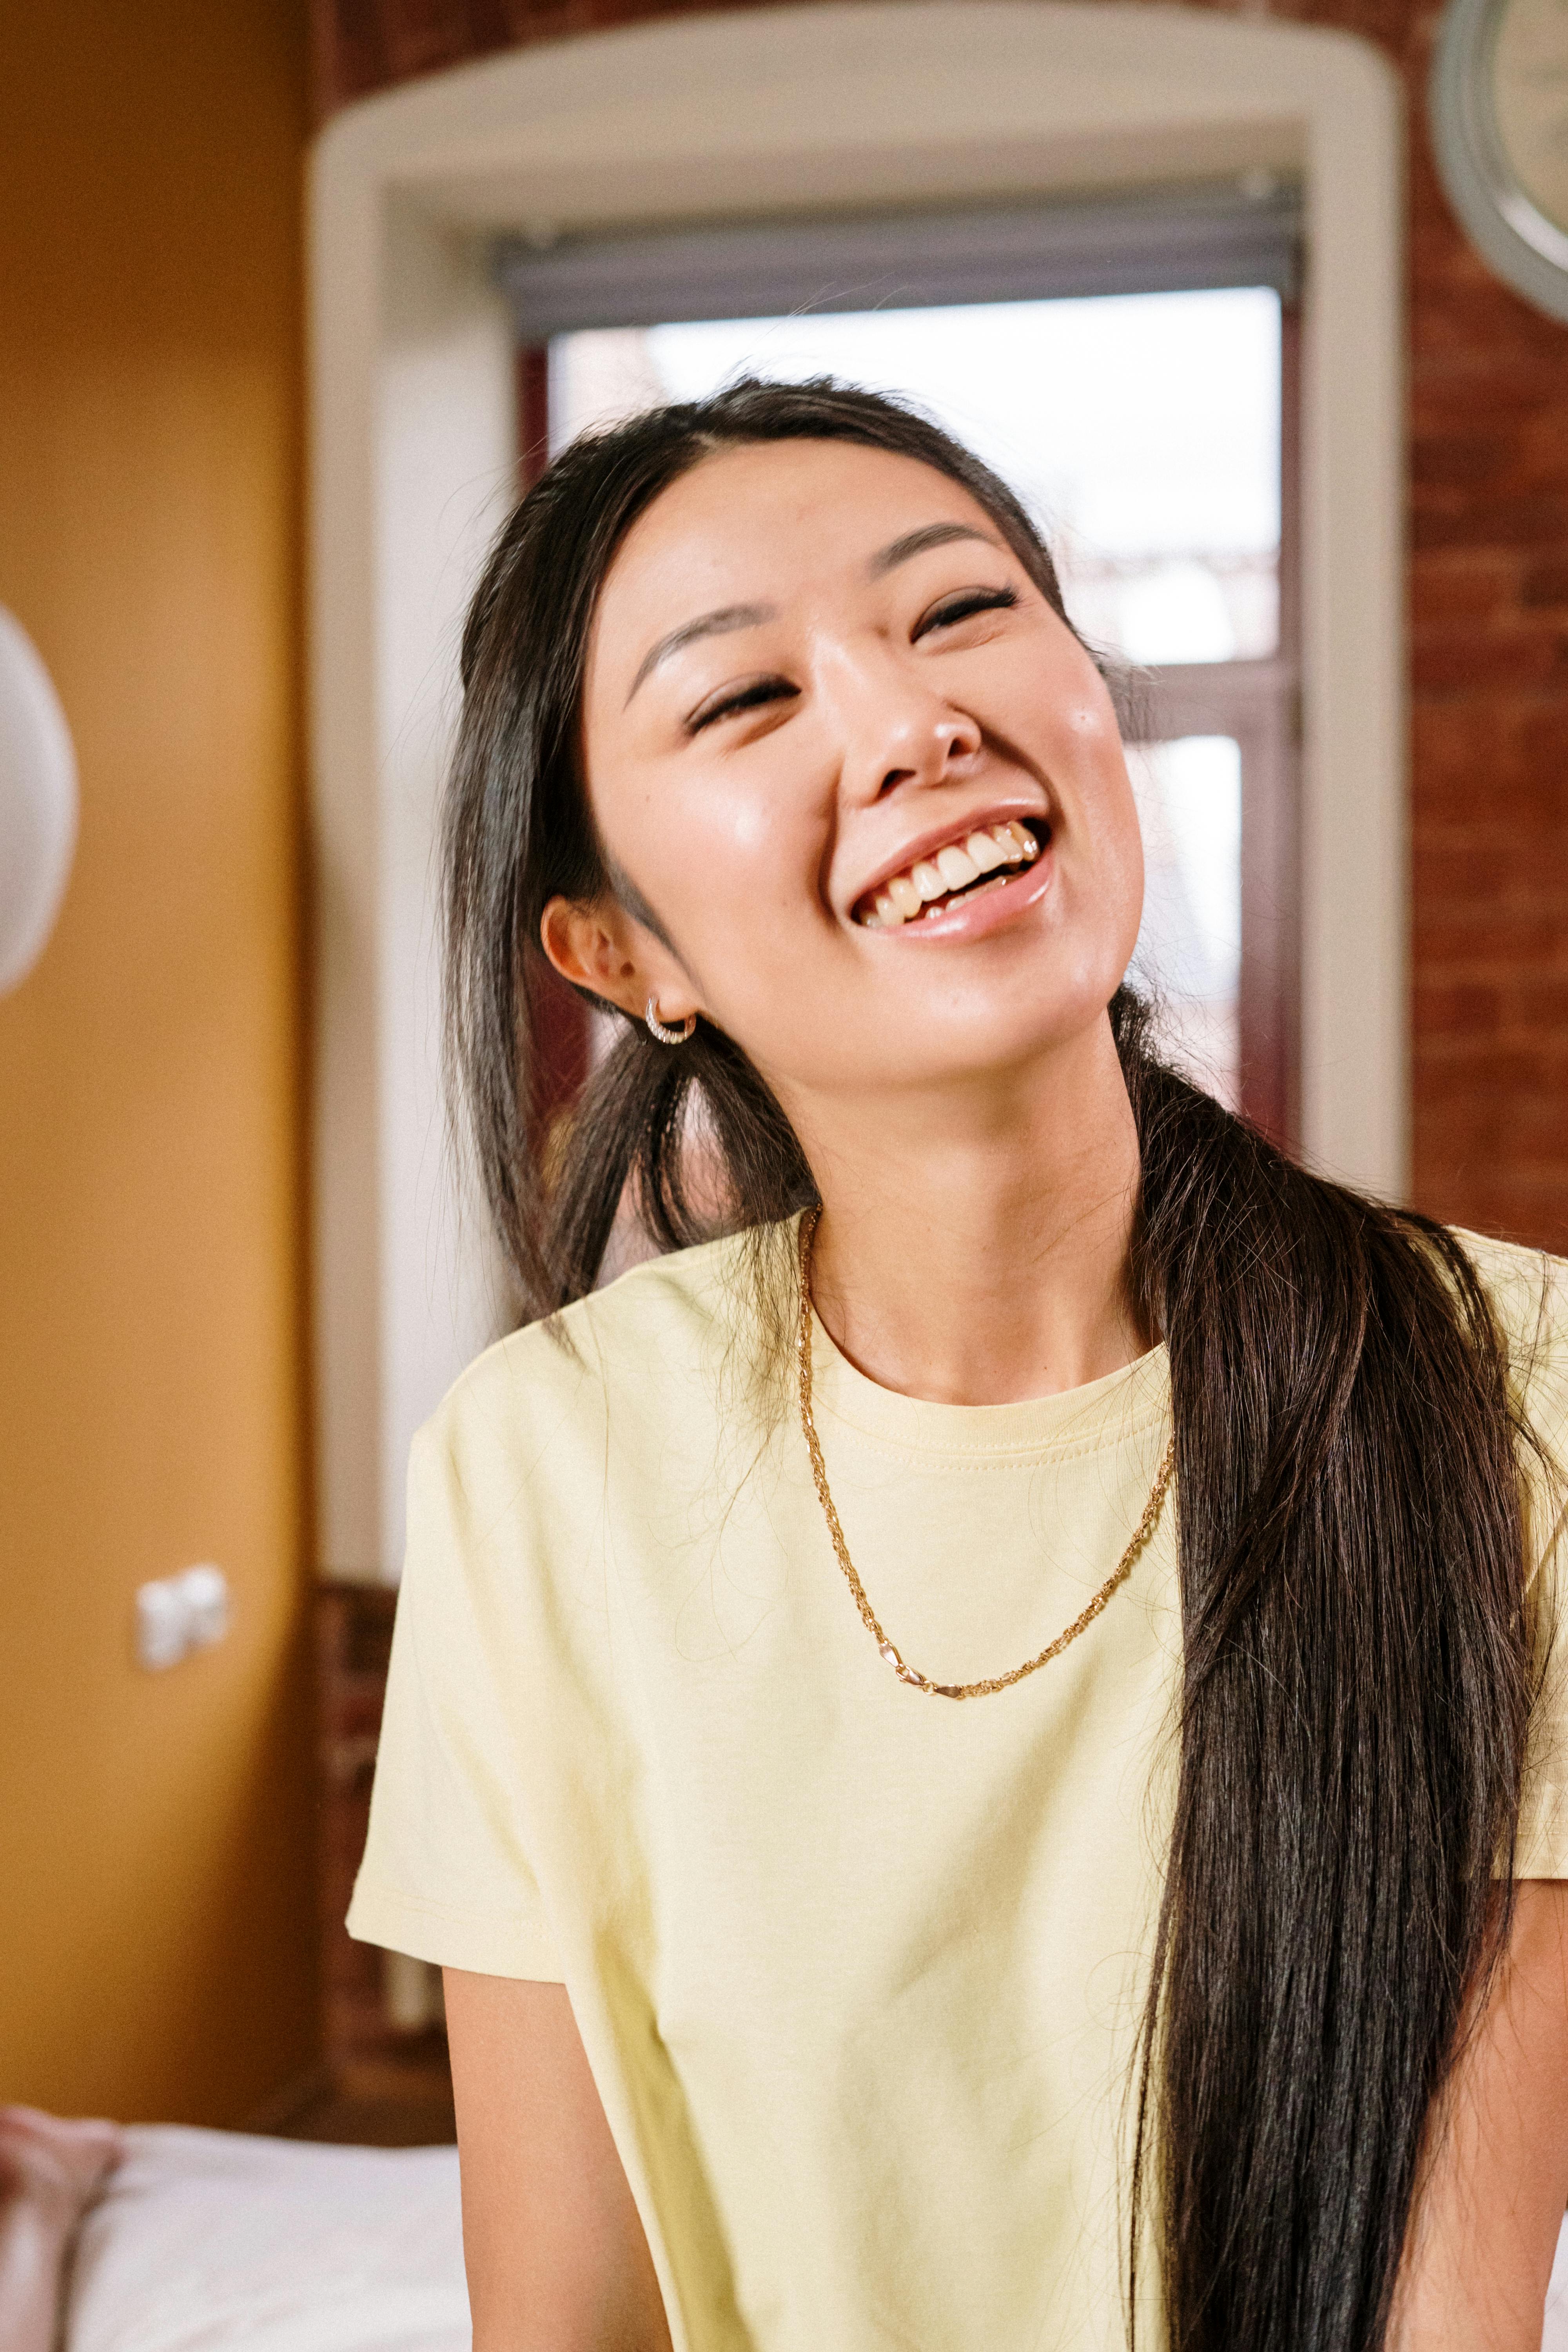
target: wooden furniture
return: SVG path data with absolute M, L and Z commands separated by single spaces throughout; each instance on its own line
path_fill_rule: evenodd
M 428 2020 L 399 2024 L 394 2011 L 418 2013 L 419 2001 L 409 1998 L 408 1963 L 390 1985 L 387 1955 L 350 1938 L 343 1923 L 366 1834 L 371 1789 L 385 1690 L 396 1594 L 391 1588 L 328 1581 L 320 1587 L 315 1605 L 319 1797 L 319 1842 L 324 2073 L 321 2094 L 283 2126 L 289 2136 L 392 2146 L 450 2141 L 455 2134 L 446 2036 L 438 2019 L 437 1979 L 429 1974 Z

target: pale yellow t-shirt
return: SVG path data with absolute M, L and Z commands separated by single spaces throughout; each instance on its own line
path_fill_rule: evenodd
M 1044 1671 L 1001 1694 L 957 1704 L 904 1687 L 875 1651 L 830 1549 L 795 1412 L 763 1412 L 743 1379 L 748 1275 L 730 1243 L 654 1261 L 566 1312 L 572 1351 L 537 1327 L 500 1343 L 472 1366 L 415 1444 L 408 1539 L 368 1846 L 349 1918 L 354 1935 L 460 1969 L 563 1981 L 644 2222 L 679 2352 L 1107 2352 L 1121 2344 L 1129 2084 L 1168 1831 L 1181 1622 L 1171 1506 L 1128 1581 L 1086 1633 Z M 1170 1430 L 1164 1350 L 1081 1390 L 1017 1405 L 955 1408 L 890 1394 L 858 1373 L 816 1328 L 817 1427 L 850 1551 L 886 1631 L 933 1680 L 972 1680 L 1023 1662 L 1073 1620 L 1115 1565 L 1142 1514 Z M 1568 1267 L 1491 1243 L 1472 1244 L 1511 1332 L 1539 1339 L 1530 1399 L 1542 1436 L 1555 1447 L 1568 1413 Z M 1568 1804 L 1545 1757 L 1531 1778 L 1519 1874 L 1568 1876 Z

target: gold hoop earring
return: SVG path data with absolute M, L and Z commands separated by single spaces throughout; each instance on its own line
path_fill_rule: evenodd
M 689 1014 L 681 1027 L 668 1026 L 658 1018 L 657 996 L 650 995 L 647 1003 L 644 1018 L 647 1028 L 656 1040 L 667 1045 L 679 1045 L 688 1041 L 694 1032 L 697 1021 L 695 1013 Z

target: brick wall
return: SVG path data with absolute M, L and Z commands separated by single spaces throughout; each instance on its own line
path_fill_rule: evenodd
M 1409 101 L 1411 640 L 1415 1196 L 1424 1209 L 1458 1222 L 1568 1250 L 1568 330 L 1540 316 L 1493 278 L 1461 235 L 1439 191 L 1424 120 L 1426 79 L 1440 12 L 1422 0 L 1284 0 L 1276 14 L 1355 32 L 1379 44 L 1405 75 Z M 684 9 L 684 0 L 570 0 L 548 8 L 522 0 L 314 0 L 319 109 L 323 115 L 363 93 L 506 47 Z
M 315 1601 L 318 1841 L 324 2092 L 288 2126 L 299 2137 L 414 2146 L 454 2137 L 455 2125 L 445 2032 L 438 2024 L 403 2031 L 390 2019 L 384 1987 L 385 1961 L 380 1949 L 351 1939 L 343 1924 L 368 1832 L 372 1782 L 386 1689 L 396 1596 L 395 1589 L 326 1581 L 318 1590 Z

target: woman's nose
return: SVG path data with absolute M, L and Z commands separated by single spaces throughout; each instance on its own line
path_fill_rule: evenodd
M 911 729 L 907 740 L 885 746 L 885 751 L 893 755 L 896 763 L 884 767 L 877 789 L 877 797 L 882 797 L 907 782 L 923 783 L 942 782 L 956 764 L 978 749 L 980 737 L 976 724 L 963 714 L 945 709 L 931 725 Z M 899 754 L 908 753 L 902 764 L 898 763 Z
M 855 679 L 839 681 L 849 740 L 847 765 L 857 792 L 869 803 L 906 785 L 941 782 L 981 748 L 981 729 L 973 718 L 931 692 L 921 680 L 902 675 L 895 665 L 879 676 L 870 676 L 863 667 Z

